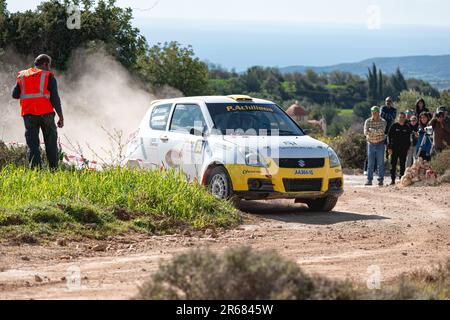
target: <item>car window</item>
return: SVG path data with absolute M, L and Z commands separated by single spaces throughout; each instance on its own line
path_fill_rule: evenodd
M 172 104 L 165 104 L 167 105 L 163 105 L 157 106 L 153 109 L 150 120 L 150 127 L 155 130 L 159 130 L 164 131 L 166 128 Z
M 269 135 L 292 136 L 302 136 L 305 134 L 296 123 L 275 104 L 236 103 L 208 103 L 207 106 L 215 127 L 222 135 Z
M 181 132 L 188 133 L 193 127 L 201 131 L 202 131 L 206 125 L 200 106 L 191 104 L 178 104 L 175 108 L 172 119 L 170 127 L 170 131 L 177 132 Z

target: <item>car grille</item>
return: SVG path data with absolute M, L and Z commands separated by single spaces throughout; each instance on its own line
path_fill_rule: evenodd
M 317 191 L 321 191 L 322 187 L 322 179 L 283 179 L 284 187 L 286 192 L 300 192 Z
M 302 168 L 300 169 L 320 168 L 324 167 L 325 162 L 325 158 L 282 158 L 275 160 L 277 164 L 280 168 Z

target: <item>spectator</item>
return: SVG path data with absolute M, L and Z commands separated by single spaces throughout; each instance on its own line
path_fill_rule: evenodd
M 421 98 L 417 100 L 416 105 L 416 115 L 419 116 L 423 113 L 421 112 L 429 112 L 429 109 L 426 107 L 426 103 L 424 99 L 422 98 Z
M 405 112 L 406 116 L 406 122 L 409 123 L 410 123 L 411 119 L 415 114 L 413 110 L 408 110 Z
M 374 106 L 371 110 L 372 114 L 371 118 L 367 119 L 364 126 L 364 134 L 366 137 L 368 145 L 367 149 L 368 157 L 368 179 L 365 185 L 368 186 L 372 185 L 374 170 L 375 159 L 376 160 L 378 169 L 379 180 L 379 186 L 384 186 L 384 160 L 385 144 L 386 136 L 385 132 L 386 128 L 386 121 L 380 117 L 380 107 Z
M 417 148 L 416 150 L 417 142 L 418 140 L 417 135 L 419 128 L 419 124 L 417 116 L 413 115 L 410 119 L 409 124 L 411 128 L 412 133 L 411 136 L 411 146 L 408 151 L 406 163 L 406 167 L 411 167 L 412 165 L 415 161 L 416 154 Z
M 391 185 L 395 185 L 396 176 L 396 172 L 398 161 L 400 162 L 400 178 L 404 175 L 405 171 L 407 154 L 411 146 L 411 138 L 412 130 L 411 126 L 407 123 L 406 118 L 406 113 L 402 112 L 399 115 L 399 120 L 391 126 L 388 136 L 388 151 L 391 156 Z
M 450 122 L 446 118 L 446 113 L 447 111 L 445 107 L 439 107 L 437 110 L 435 115 L 431 121 L 430 124 L 433 129 L 433 150 L 438 153 L 450 145 Z
M 418 158 L 422 158 L 423 160 L 430 161 L 431 159 L 431 152 L 433 143 L 430 135 L 426 129 L 430 120 L 428 112 L 422 112 L 419 118 L 419 122 L 418 133 L 416 134 L 417 140 L 416 151 L 417 149 L 416 156 Z
M 387 135 L 389 132 L 390 128 L 393 124 L 394 123 L 397 116 L 397 110 L 393 105 L 393 101 L 391 97 L 387 97 L 385 101 L 385 105 L 381 109 L 381 118 L 383 118 L 386 122 L 386 127 L 385 134 Z M 390 158 L 386 149 L 386 159 Z
M 386 122 L 386 129 L 385 133 L 388 134 L 389 131 L 397 116 L 397 110 L 393 105 L 393 101 L 391 97 L 387 97 L 385 101 L 385 105 L 381 108 L 381 118 L 383 118 Z

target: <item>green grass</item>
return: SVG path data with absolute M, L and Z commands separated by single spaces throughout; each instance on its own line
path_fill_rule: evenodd
M 187 228 L 200 229 L 211 227 L 227 227 L 237 224 L 240 218 L 238 211 L 228 202 L 220 200 L 211 195 L 201 185 L 186 182 L 182 176 L 172 172 L 160 172 L 118 168 L 103 171 L 81 170 L 62 170 L 53 173 L 47 170 L 37 171 L 11 165 L 0 169 L 0 237 L 28 235 L 32 237 L 53 237 L 60 234 L 100 238 L 110 235 L 131 231 L 155 233 L 173 233 Z
M 326 84 L 328 85 L 325 85 L 325 88 L 330 90 L 345 89 L 348 87 L 345 85 L 330 84 Z
M 339 115 L 344 116 L 352 116 L 353 114 L 353 109 L 339 109 L 338 112 Z

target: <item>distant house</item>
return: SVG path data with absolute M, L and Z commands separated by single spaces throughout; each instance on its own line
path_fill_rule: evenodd
M 288 111 L 286 111 L 289 116 L 298 122 L 303 121 L 307 121 L 308 119 L 308 112 L 302 107 L 298 101 L 294 101 L 296 102 L 286 110 Z

